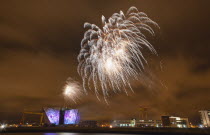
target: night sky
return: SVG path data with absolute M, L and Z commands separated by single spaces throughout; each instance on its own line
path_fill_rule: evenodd
M 128 95 L 121 93 L 111 95 L 108 105 L 102 101 L 98 101 L 94 94 L 90 92 L 88 96 L 84 96 L 79 103 L 73 105 L 73 107 L 79 108 L 83 119 L 129 119 L 134 117 L 138 118 L 138 106 L 145 106 L 149 108 L 148 116 L 152 119 L 160 119 L 160 115 L 172 115 L 184 117 L 189 117 L 193 123 L 199 122 L 199 116 L 198 111 L 202 109 L 210 109 L 210 59 L 210 16 L 210 1 L 206 0 L 169 0 L 109 0 L 77 0 L 73 1 L 65 0 L 55 0 L 5 1 L 1 0 L 0 5 L 0 92 L 0 119 L 21 119 L 16 114 L 23 111 L 24 109 L 36 111 L 47 106 L 63 106 L 64 102 L 62 95 L 62 89 L 67 78 L 70 77 L 81 83 L 81 79 L 77 72 L 77 58 L 80 48 L 80 43 L 84 33 L 83 24 L 89 22 L 101 26 L 101 14 L 107 18 L 116 12 L 122 11 L 126 12 L 129 7 L 133 6 L 137 7 L 140 11 L 145 12 L 150 18 L 158 23 L 161 29 L 156 40 L 152 42 L 159 54 L 158 58 L 163 69 L 159 72 L 153 72 L 156 78 L 164 83 L 164 87 L 155 87 L 151 88 L 143 86 L 141 82 L 135 82 L 133 86 L 135 93 Z M 161 65 L 153 65 L 155 68 Z

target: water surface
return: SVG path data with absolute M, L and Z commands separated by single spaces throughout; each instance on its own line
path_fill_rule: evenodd
M 7 133 L 4 135 L 134 135 L 132 134 L 118 134 L 104 133 L 64 133 L 60 132 L 62 133 Z M 146 134 L 142 134 L 140 135 L 144 135 Z

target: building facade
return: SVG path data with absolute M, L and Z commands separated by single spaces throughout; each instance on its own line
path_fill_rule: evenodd
M 210 127 L 210 110 L 202 110 L 200 111 L 199 111 L 201 119 L 201 120 L 203 127 Z
M 140 120 L 132 119 L 130 120 L 114 120 L 112 124 L 113 127 L 143 127 L 141 128 L 150 127 L 162 127 L 162 121 L 160 120 Z
M 161 119 L 162 119 L 163 127 L 167 127 L 178 128 L 189 128 L 190 127 L 188 118 L 184 118 L 171 116 L 162 116 Z
M 134 119 L 130 119 L 132 120 L 114 120 L 112 124 L 111 123 L 112 127 L 135 127 L 136 125 L 136 120 Z
M 78 110 L 79 109 L 75 109 L 61 108 L 44 108 L 43 111 L 44 109 L 45 123 L 45 124 L 52 125 L 75 125 L 79 123 L 80 119 L 80 114 Z
M 136 127 L 143 127 L 141 128 L 145 127 L 143 128 L 148 127 L 162 127 L 162 120 L 137 120 L 136 123 Z

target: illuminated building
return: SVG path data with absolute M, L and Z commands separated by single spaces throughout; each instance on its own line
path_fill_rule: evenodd
M 140 120 L 132 119 L 130 120 L 114 120 L 112 124 L 110 124 L 114 127 L 162 127 L 162 121 L 160 120 Z
M 134 119 L 130 119 L 132 120 L 114 120 L 112 124 L 111 123 L 112 127 L 135 127 L 136 125 L 136 120 Z
M 199 111 L 201 119 L 201 120 L 203 127 L 210 127 L 210 110 L 202 110 L 200 111 Z
M 163 127 L 175 127 L 182 128 L 186 128 L 190 127 L 189 124 L 188 118 L 184 118 L 171 116 L 162 116 L 161 119 L 162 119 Z
M 44 119 L 48 122 L 45 122 L 49 124 L 59 125 L 60 115 L 60 110 L 56 108 L 44 108 L 45 113 L 48 119 Z
M 80 118 L 79 117 L 79 113 L 77 109 L 72 109 L 70 110 L 65 110 L 64 117 L 64 124 L 78 124 Z
M 162 127 L 162 121 L 160 120 L 140 120 L 136 121 L 136 127 Z
M 49 124 L 50 125 L 54 124 L 55 125 L 62 125 L 77 124 L 79 123 L 80 117 L 78 110 L 76 109 L 59 108 L 44 108 L 44 111 L 46 115 L 45 119 L 45 123 Z

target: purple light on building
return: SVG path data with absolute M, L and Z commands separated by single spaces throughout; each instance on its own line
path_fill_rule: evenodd
M 58 109 L 46 108 L 48 109 L 44 109 L 46 113 L 48 119 L 51 124 L 59 125 L 57 124 L 59 124 L 60 110 Z
M 79 117 L 80 119 L 79 114 L 79 113 L 77 109 L 72 109 L 70 110 L 66 110 L 64 116 L 64 124 L 77 124 L 79 121 Z

